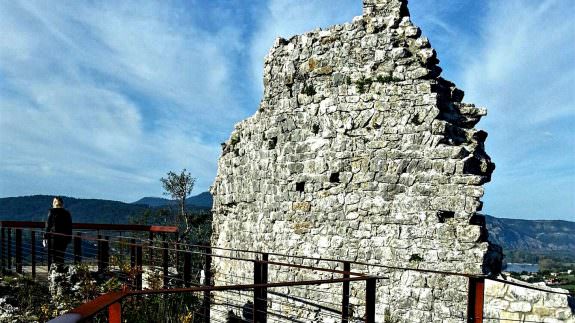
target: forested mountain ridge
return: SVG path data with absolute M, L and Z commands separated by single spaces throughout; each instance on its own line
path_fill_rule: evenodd
M 489 240 L 504 247 L 504 250 L 522 250 L 545 251 L 575 251 L 575 222 L 559 220 L 525 220 L 517 219 L 497 218 L 492 216 L 486 215 L 486 219 L 489 236 Z
M 206 208 L 211 208 L 213 201 L 211 194 L 208 192 L 204 192 L 194 196 L 190 197 L 186 200 L 186 204 L 193 207 Z M 152 197 L 145 197 L 131 204 L 137 204 L 146 205 L 152 207 L 157 207 L 173 205 L 177 205 L 177 201 L 172 200 L 164 198 Z
M 126 203 L 118 201 L 97 199 L 82 199 L 63 196 L 65 206 L 72 214 L 74 222 L 93 223 L 128 223 L 131 217 L 141 214 L 147 210 L 152 210 L 165 207 L 170 207 L 169 203 L 158 205 L 154 205 L 130 203 Z M 53 196 L 47 195 L 34 195 L 32 196 L 12 197 L 0 198 L 0 220 L 29 221 L 44 221 L 52 204 Z M 196 205 L 192 202 L 188 202 L 188 208 L 192 210 L 200 209 L 205 210 L 211 208 L 211 200 L 208 207 L 204 197 L 207 192 L 199 195 L 199 199 L 189 198 L 190 201 L 200 201 L 200 205 Z

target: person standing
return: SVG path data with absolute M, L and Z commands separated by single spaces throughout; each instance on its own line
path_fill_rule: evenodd
M 64 208 L 64 204 L 61 197 L 58 196 L 53 198 L 53 206 L 49 211 L 45 226 L 45 233 L 43 242 L 44 246 L 52 244 L 51 245 L 53 252 L 53 262 L 58 266 L 62 266 L 64 263 L 64 258 L 67 247 L 71 240 L 72 234 L 72 218 L 70 212 Z

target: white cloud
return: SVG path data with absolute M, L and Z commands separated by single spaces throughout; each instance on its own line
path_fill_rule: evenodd
M 498 216 L 521 217 L 543 217 L 543 213 L 557 217 L 566 218 L 575 211 L 575 205 L 558 201 L 567 194 L 575 201 L 575 142 L 573 128 L 575 124 L 575 67 L 572 62 L 575 55 L 575 18 L 570 1 L 512 1 L 491 1 L 480 32 L 481 38 L 477 49 L 467 51 L 471 64 L 465 69 L 463 87 L 467 94 L 466 100 L 487 107 L 489 114 L 479 126 L 488 130 L 487 150 L 497 165 L 492 184 L 488 186 L 486 198 L 486 211 L 495 213 L 499 209 L 513 214 L 494 214 Z M 529 208 L 534 203 L 519 203 L 521 198 L 503 198 L 514 194 L 545 201 L 545 211 Z M 554 198 L 558 202 L 550 203 Z M 561 196 L 555 193 L 563 192 Z
M 243 116 L 242 108 L 234 106 L 238 96 L 231 77 L 233 57 L 242 47 L 237 30 L 227 25 L 210 31 L 196 24 L 177 3 L 105 2 L 85 3 L 23 2 L 1 2 L 0 7 L 0 135 L 0 154 L 3 158 L 0 185 L 0 195 L 46 193 L 131 200 L 145 193 L 160 194 L 159 178 L 169 171 L 186 167 L 199 178 L 196 192 L 206 190 L 213 179 L 223 134 L 227 134 L 230 125 Z

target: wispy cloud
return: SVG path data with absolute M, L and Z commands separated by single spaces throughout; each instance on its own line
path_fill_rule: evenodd
M 480 125 L 490 133 L 487 145 L 488 151 L 498 166 L 494 174 L 493 183 L 488 186 L 486 200 L 486 210 L 499 216 L 541 218 L 551 215 L 566 218 L 572 217 L 575 212 L 575 141 L 573 130 L 575 126 L 575 67 L 572 62 L 575 55 L 575 20 L 573 4 L 568 1 L 491 1 L 480 31 L 479 48 L 468 51 L 468 57 L 472 57 L 471 64 L 465 69 L 463 87 L 468 95 L 467 100 L 489 108 L 489 114 Z
M 232 80 L 234 56 L 243 46 L 235 29 L 228 25 L 209 30 L 197 24 L 177 2 L 166 4 L 132 2 L 58 3 L 36 2 L 2 2 L 0 10 L 0 154 L 3 158 L 2 180 L 0 186 L 1 194 L 53 193 L 127 199 L 138 198 L 144 192 L 159 192 L 159 177 L 169 170 L 186 167 L 199 176 L 198 189 L 205 190 L 212 182 L 219 150 L 219 142 L 226 138 L 231 124 L 245 115 L 241 107 L 234 106 L 239 93 Z M 35 179 L 15 189 L 14 179 L 25 175 Z M 95 188 L 79 192 L 74 188 L 79 182 Z

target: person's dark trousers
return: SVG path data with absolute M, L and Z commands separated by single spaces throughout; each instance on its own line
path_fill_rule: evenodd
M 67 237 L 53 237 L 52 243 L 53 253 L 53 258 L 54 264 L 59 265 L 64 265 L 65 253 L 68 245 L 70 241 L 71 240 Z

